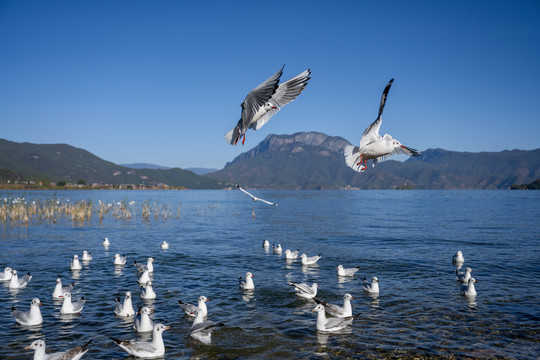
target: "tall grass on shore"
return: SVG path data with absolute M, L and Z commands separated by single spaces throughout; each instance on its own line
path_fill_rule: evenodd
M 89 223 L 95 217 L 100 223 L 106 218 L 124 221 L 130 221 L 140 215 L 143 221 L 147 222 L 154 221 L 167 221 L 172 218 L 175 211 L 171 206 L 166 204 L 162 205 L 155 201 L 144 201 L 139 208 L 134 201 L 123 200 L 110 203 L 99 201 L 96 205 L 90 200 L 81 200 L 74 202 L 54 198 L 29 202 L 23 197 L 7 198 L 0 199 L 0 223 L 5 227 L 10 226 L 28 226 L 34 223 L 45 223 L 54 224 L 60 219 L 66 219 L 78 224 Z M 180 219 L 181 209 L 181 204 L 176 211 L 176 218 Z

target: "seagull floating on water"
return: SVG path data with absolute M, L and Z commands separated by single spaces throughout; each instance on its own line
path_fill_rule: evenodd
M 149 308 L 145 306 L 138 312 L 140 314 L 140 318 L 136 318 L 134 324 L 134 328 L 136 332 L 149 332 L 153 330 L 153 326 L 154 326 L 153 322 L 149 316 L 149 315 L 153 313 L 154 311 Z
M 315 297 L 317 294 L 318 287 L 319 285 L 317 283 L 313 283 L 310 287 L 308 284 L 304 283 L 297 283 L 289 282 L 289 286 L 291 286 L 295 287 L 296 295 L 300 296 L 301 297 L 310 299 Z
M 162 324 L 156 324 L 153 328 L 152 341 L 146 341 L 122 340 L 117 338 L 111 337 L 112 340 L 129 354 L 139 358 L 154 358 L 163 356 L 165 353 L 165 348 L 162 336 L 163 331 L 168 330 L 170 326 L 166 326 Z
M 218 326 L 224 326 L 224 323 L 215 323 L 211 321 L 204 321 L 204 317 L 202 309 L 196 309 L 196 315 L 189 333 L 190 336 L 206 345 L 211 344 L 211 335 L 214 328 Z
M 280 244 L 279 243 L 276 247 L 273 243 L 272 245 L 273 249 L 273 252 L 277 254 L 281 254 L 282 252 L 282 248 Z
M 115 254 L 114 263 L 114 265 L 125 265 L 126 263 L 126 257 L 125 255 Z
M 388 93 L 394 79 L 391 79 L 385 88 L 382 95 L 377 119 L 369 126 L 366 129 L 362 135 L 359 147 L 349 145 L 345 146 L 344 151 L 345 160 L 347 165 L 356 171 L 363 172 L 367 167 L 366 162 L 373 159 L 373 166 L 380 161 L 385 159 L 395 154 L 405 154 L 414 157 L 419 157 L 421 154 L 416 150 L 405 146 L 388 134 L 381 137 L 379 131 L 382 121 L 382 115 Z
M 360 267 L 345 268 L 341 265 L 338 265 L 337 270 L 338 277 L 339 276 L 344 277 L 348 277 L 353 276 L 358 270 L 359 272 Z
M 285 259 L 288 260 L 293 260 L 298 258 L 299 251 L 297 248 L 297 250 L 293 252 L 289 249 L 288 248 L 285 252 Z
M 254 202 L 260 201 L 270 205 L 277 206 L 279 205 L 277 204 L 257 197 L 253 195 L 241 187 L 237 184 L 236 187 L 238 189 L 246 194 L 251 197 Z
M 12 276 L 8 285 L 9 289 L 17 289 L 26 287 L 28 283 L 31 279 L 32 277 L 29 272 L 21 278 L 19 280 L 16 270 L 12 270 Z
M 56 283 L 54 290 L 52 294 L 53 299 L 62 299 L 64 294 L 67 293 L 71 293 L 74 287 L 74 283 L 70 283 L 70 284 L 66 286 L 62 286 L 62 282 L 60 278 L 57 278 Z
M 149 257 L 146 264 L 141 263 L 134 260 L 134 265 L 140 273 L 141 272 L 145 270 L 148 270 L 149 273 L 152 273 L 154 269 L 153 267 L 153 263 L 156 260 L 151 257 Z
M 105 238 L 102 243 L 102 245 L 106 247 L 110 246 L 111 243 L 110 242 L 108 238 L 109 237 L 105 237 Z
M 149 300 L 154 299 L 156 298 L 156 294 L 154 290 L 153 289 L 153 285 L 151 281 L 147 281 L 145 285 L 146 286 L 141 287 L 140 293 L 140 297 L 143 299 L 147 299 Z
M 363 288 L 365 292 L 372 293 L 378 293 L 380 292 L 379 287 L 379 282 L 378 278 L 374 276 L 373 278 L 372 276 L 371 282 L 368 282 L 365 277 L 363 280 Z
M 20 311 L 13 307 L 11 308 L 11 312 L 14 317 L 16 322 L 20 324 L 20 325 L 29 326 L 39 325 L 43 323 L 43 320 L 39 306 L 42 305 L 39 298 L 34 298 L 31 303 L 30 309 L 27 311 Z
M 12 277 L 12 270 L 10 267 L 6 267 L 3 272 L 4 273 L 0 273 L 0 281 L 9 281 Z
M 474 284 L 478 282 L 474 278 L 470 277 L 467 283 L 465 283 L 461 284 L 461 293 L 465 296 L 469 297 L 473 297 L 477 295 L 476 289 Z
M 468 282 L 471 277 L 471 273 L 474 271 L 470 268 L 466 268 L 466 271 L 464 272 L 458 272 L 456 269 L 456 280 L 459 281 L 460 281 L 465 284 L 468 283 Z
M 197 309 L 201 310 L 203 314 L 203 317 L 206 317 L 208 313 L 206 302 L 210 300 L 209 299 L 202 295 L 198 298 L 198 304 L 196 307 L 194 304 L 186 303 L 181 300 L 178 300 L 179 305 L 187 316 L 191 317 L 195 317 Z
M 77 346 L 73 348 L 63 352 L 49 353 L 48 355 L 46 352 L 46 346 L 44 340 L 34 340 L 31 345 L 25 347 L 25 350 L 34 350 L 34 360 L 77 360 L 81 359 L 84 354 L 89 350 L 89 345 L 92 340 L 88 341 L 88 342 L 81 346 Z
M 319 303 L 312 311 L 317 311 L 317 320 L 316 327 L 317 331 L 329 332 L 333 332 L 341 330 L 350 324 L 351 324 L 355 317 L 359 316 L 359 314 L 352 316 L 343 317 L 337 318 L 327 318 L 325 314 L 325 307 Z
M 71 293 L 66 292 L 63 295 L 64 300 L 60 312 L 62 314 L 76 314 L 80 313 L 83 309 L 86 299 L 83 297 L 79 300 L 75 302 L 71 302 Z
M 271 247 L 270 246 L 270 242 L 267 240 L 263 240 L 262 247 L 267 248 Z
M 241 276 L 239 279 L 239 287 L 244 290 L 253 290 L 254 288 L 254 283 L 252 278 L 255 276 L 252 273 L 248 272 L 247 272 L 245 276 L 245 280 L 243 280 Z
M 165 241 L 164 240 L 161 244 L 161 249 L 168 249 L 169 247 L 169 243 L 168 243 Z
M 135 313 L 134 309 L 132 304 L 131 293 L 130 291 L 126 291 L 123 304 L 118 296 L 115 301 L 115 306 L 114 311 L 116 315 L 120 316 L 129 317 L 134 315 Z
M 452 262 L 455 264 L 460 264 L 464 263 L 464 257 L 462 251 L 458 251 L 453 255 Z
M 241 118 L 235 127 L 225 135 L 226 141 L 232 145 L 236 145 L 240 138 L 243 137 L 242 144 L 244 146 L 245 138 L 245 134 L 248 129 L 258 130 L 282 108 L 286 105 L 294 100 L 305 88 L 310 78 L 311 70 L 309 69 L 301 73 L 295 77 L 285 82 L 278 85 L 283 72 L 284 65 L 280 70 L 258 86 L 249 92 L 241 105 L 242 109 Z
M 321 257 L 321 253 L 315 256 L 309 257 L 305 254 L 300 255 L 301 259 L 302 265 L 312 265 L 317 263 L 317 262 Z
M 139 285 L 140 284 L 145 284 L 150 281 L 151 281 L 149 274 L 149 271 L 146 269 L 145 269 L 138 278 Z
M 82 268 L 82 266 L 79 260 L 78 255 L 73 255 L 73 258 L 70 263 L 70 269 L 73 270 L 81 270 Z
M 84 250 L 83 253 L 81 260 L 84 261 L 91 261 L 93 258 L 91 254 L 91 253 L 86 250 Z
M 343 306 L 329 304 L 314 297 L 314 301 L 324 306 L 326 313 L 339 318 L 348 317 L 352 316 L 352 308 L 350 300 L 355 298 L 348 293 L 343 296 Z

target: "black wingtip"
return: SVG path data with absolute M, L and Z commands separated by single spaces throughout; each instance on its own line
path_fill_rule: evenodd
M 13 306 L 12 305 L 11 310 L 12 312 L 16 310 L 17 309 Z
M 93 340 L 92 338 L 91 340 L 90 340 L 86 343 L 81 346 L 82 349 L 84 350 L 88 349 L 89 345 Z
M 122 342 L 122 340 L 117 338 L 112 337 L 108 337 L 115 342 L 117 344 L 123 343 Z

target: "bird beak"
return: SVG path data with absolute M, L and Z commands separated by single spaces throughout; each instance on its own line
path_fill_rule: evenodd
M 154 310 L 150 310 L 150 313 L 154 313 Z
M 311 310 L 313 312 L 318 310 L 316 308 Z
M 31 345 L 27 346 L 23 349 L 27 350 L 31 350 Z
M 42 306 L 42 305 L 41 301 L 38 305 L 38 306 Z
M 164 326 L 164 330 L 169 330 L 170 328 L 170 326 Z
M 211 300 L 207 298 L 206 301 L 210 301 Z

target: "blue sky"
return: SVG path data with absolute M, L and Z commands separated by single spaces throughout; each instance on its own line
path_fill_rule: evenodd
M 474 152 L 513 149 L 534 149 L 540 147 L 540 1 L 180 1 L 33 1 L 0 1 L 0 138 L 18 142 L 65 143 L 87 150 L 104 159 L 117 163 L 147 162 L 174 167 L 206 167 L 221 168 L 239 154 L 254 147 L 269 134 L 291 134 L 302 131 L 319 131 L 358 144 L 363 130 L 376 118 L 381 92 L 390 78 L 395 78 L 386 106 L 380 134 L 389 133 L 406 145 L 421 150 L 432 148 Z M 311 67 L 313 77 L 304 92 L 257 132 L 248 131 L 245 147 L 226 144 L 224 135 L 240 118 L 240 105 L 247 93 L 279 69 L 285 63 L 284 81 Z

